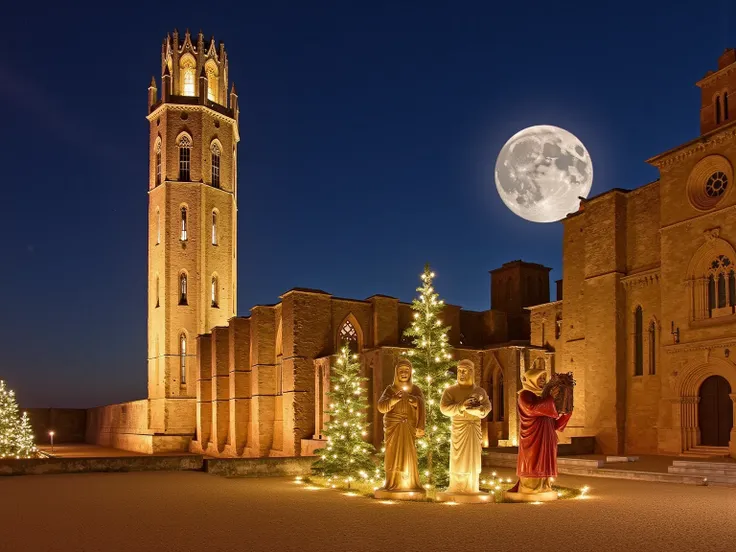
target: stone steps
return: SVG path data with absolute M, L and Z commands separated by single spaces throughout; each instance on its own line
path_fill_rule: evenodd
M 595 469 L 591 469 L 568 467 L 563 469 L 558 469 L 559 472 L 569 475 L 576 475 L 620 479 L 643 481 L 673 483 L 703 486 L 707 484 L 706 479 L 700 475 L 682 474 L 676 474 L 660 472 L 653 472 L 634 470 L 610 469 L 605 468 Z
M 584 476 L 673 483 L 705 486 L 707 477 L 697 474 L 654 472 L 604 468 L 605 460 L 558 457 L 558 470 L 559 474 Z M 483 466 L 505 467 L 516 468 L 517 457 L 516 453 L 489 452 L 483 454 Z
M 517 453 L 488 452 L 483 455 L 483 464 L 488 465 L 508 467 L 515 467 L 517 463 Z M 558 468 L 566 466 L 588 468 L 600 468 L 605 462 L 601 460 L 558 457 Z
M 680 456 L 689 457 L 703 458 L 718 457 L 729 457 L 730 455 L 728 447 L 703 446 L 695 446 L 688 450 L 683 452 Z
M 696 475 L 702 477 L 706 480 L 708 485 L 736 486 L 736 463 L 724 462 L 705 462 L 677 460 L 668 468 L 668 472 L 672 474 L 681 474 Z

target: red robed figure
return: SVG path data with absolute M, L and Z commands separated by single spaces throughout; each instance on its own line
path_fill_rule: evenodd
M 546 382 L 546 372 L 541 369 L 533 369 L 526 372 L 522 378 L 523 390 L 518 394 L 517 409 L 519 417 L 519 440 L 517 466 L 517 474 L 520 479 L 510 492 L 541 492 L 551 490 L 549 477 L 557 477 L 557 447 L 558 439 L 556 431 L 565 429 L 572 413 L 559 414 L 552 395 L 542 398 L 542 391 Z
M 531 391 L 523 390 L 518 397 L 518 409 L 520 425 L 519 451 L 517 465 L 517 475 L 521 477 L 557 477 L 557 448 L 558 438 L 556 432 L 564 429 L 572 414 L 558 415 L 552 395 L 542 399 Z

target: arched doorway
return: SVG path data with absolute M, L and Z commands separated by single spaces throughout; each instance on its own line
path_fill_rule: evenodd
M 727 380 L 720 376 L 714 375 L 705 379 L 701 385 L 699 390 L 698 419 L 701 438 L 700 444 L 704 446 L 729 446 L 730 434 L 733 425 L 733 406 L 730 397 L 731 387 Z

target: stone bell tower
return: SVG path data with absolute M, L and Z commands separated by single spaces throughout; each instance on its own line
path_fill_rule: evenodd
M 236 284 L 237 186 L 236 155 L 239 138 L 237 96 L 233 85 L 228 95 L 228 58 L 223 43 L 215 44 L 214 37 L 206 42 L 201 31 L 194 41 L 188 30 L 182 37 L 176 30 L 162 44 L 160 89 L 153 77 L 148 90 L 148 120 L 150 124 L 148 206 L 148 364 L 149 429 L 156 435 L 190 436 L 194 433 L 196 388 L 195 371 L 197 336 L 209 332 L 214 326 L 223 325 L 236 314 Z

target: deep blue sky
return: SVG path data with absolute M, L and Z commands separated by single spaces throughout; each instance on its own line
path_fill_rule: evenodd
M 489 270 L 517 258 L 553 266 L 552 281 L 561 277 L 561 224 L 533 224 L 516 217 L 498 199 L 491 170 L 500 147 L 517 131 L 532 124 L 554 124 L 570 130 L 584 142 L 594 160 L 593 196 L 613 187 L 634 188 L 658 177 L 643 160 L 698 135 L 699 95 L 694 83 L 712 68 L 725 47 L 736 46 L 736 9 L 726 0 L 701 5 L 665 1 L 583 2 L 431 2 L 274 1 L 220 4 L 203 2 L 97 4 L 95 10 L 74 9 L 70 4 L 14 2 L 3 8 L 3 47 L 0 51 L 0 146 L 3 181 L 0 325 L 0 377 L 9 381 L 23 406 L 91 406 L 146 396 L 146 283 L 147 152 L 146 91 L 151 76 L 160 70 L 160 43 L 168 31 L 189 28 L 225 42 L 240 99 L 239 200 L 239 315 L 247 315 L 252 305 L 277 302 L 279 294 L 295 286 L 320 288 L 341 297 L 365 298 L 378 292 L 410 301 L 425 261 L 437 271 L 437 288 L 447 302 L 476 310 L 489 308 Z

